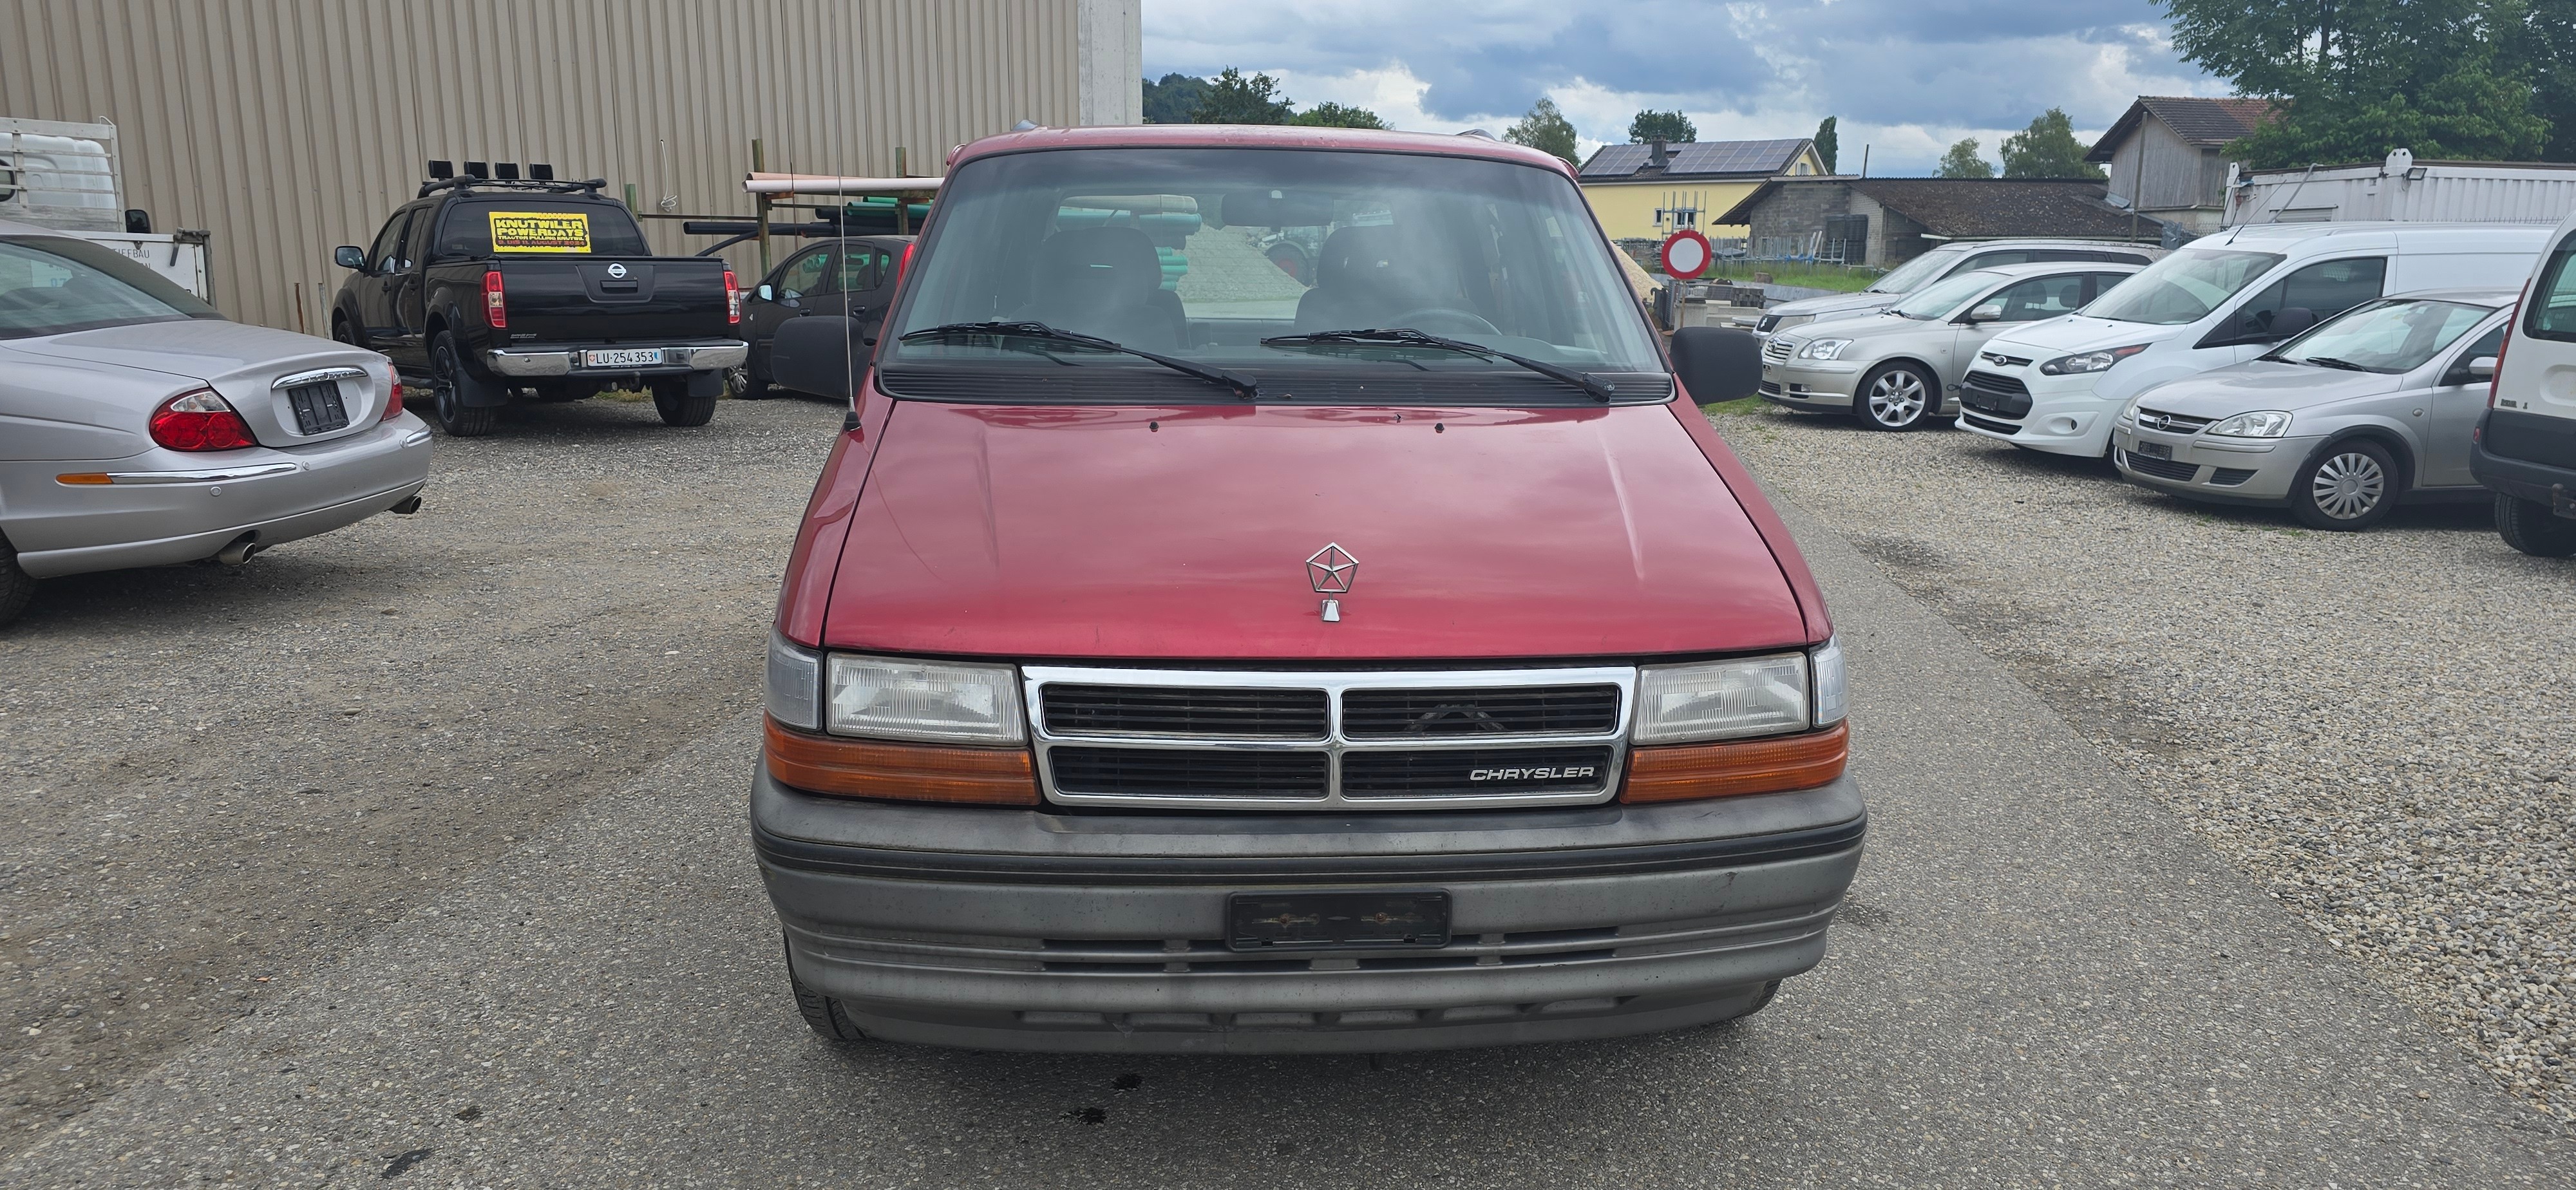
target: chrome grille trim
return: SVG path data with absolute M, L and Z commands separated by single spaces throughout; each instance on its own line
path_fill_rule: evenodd
M 1584 805 L 1606 802 L 1616 794 L 1623 770 L 1636 681 L 1634 667 L 1393 671 L 1260 671 L 1134 669 L 1024 665 L 1022 676 L 1032 743 L 1044 797 L 1053 804 L 1224 810 L 1322 810 L 1383 811 Z M 1326 693 L 1330 729 L 1324 741 L 1248 737 L 1058 734 L 1047 726 L 1046 689 L 1051 684 L 1172 689 L 1316 689 Z M 1050 754 L 1057 745 L 1183 750 L 1292 752 L 1322 750 L 1329 754 L 1326 788 L 1322 797 L 1179 796 L 1064 792 L 1057 787 Z M 1497 690 L 1584 685 L 1614 685 L 1618 691 L 1616 720 L 1605 733 L 1569 733 L 1346 736 L 1342 721 L 1343 694 L 1352 690 Z M 1556 750 L 1586 744 L 1607 745 L 1610 757 L 1597 788 L 1434 796 L 1343 797 L 1341 756 L 1351 752 L 1467 751 L 1517 747 Z
M 1776 363 L 1786 362 L 1790 359 L 1794 345 L 1785 339 L 1774 337 L 1765 343 L 1762 354 L 1766 361 Z

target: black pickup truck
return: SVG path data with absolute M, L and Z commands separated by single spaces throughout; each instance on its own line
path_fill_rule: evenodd
M 743 297 L 726 262 L 717 258 L 653 256 L 636 219 L 623 205 L 598 195 L 603 182 L 501 180 L 463 177 L 431 181 L 387 220 L 371 247 L 343 246 L 334 250 L 334 264 L 352 270 L 334 300 L 331 335 L 341 341 L 383 352 L 407 373 L 427 377 L 435 419 L 452 436 L 489 433 L 500 407 L 514 398 L 573 401 L 615 388 L 649 388 L 663 421 L 676 426 L 704 425 L 748 349 L 739 334 Z

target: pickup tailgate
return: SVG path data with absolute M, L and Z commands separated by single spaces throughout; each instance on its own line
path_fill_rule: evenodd
M 572 259 L 500 258 L 495 265 L 503 275 L 508 318 L 507 330 L 495 333 L 511 343 L 662 341 L 727 337 L 733 328 L 728 325 L 723 259 L 689 257 L 580 257 Z

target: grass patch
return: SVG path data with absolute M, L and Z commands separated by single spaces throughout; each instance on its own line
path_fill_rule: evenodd
M 1845 292 L 1860 292 L 1884 275 L 1884 270 L 1825 264 L 1810 264 L 1787 262 L 1725 262 L 1712 274 L 1712 278 L 1750 284 L 1755 271 L 1768 273 L 1774 283 Z
M 1707 403 L 1701 406 L 1704 413 L 1751 414 L 1764 410 L 1769 403 L 1759 396 L 1748 396 L 1728 401 Z

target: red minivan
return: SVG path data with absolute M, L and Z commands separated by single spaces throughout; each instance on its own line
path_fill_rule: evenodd
M 803 1015 L 826 1036 L 1026 1050 L 1217 1052 L 1377 1051 L 1588 1038 L 1701 1025 L 1759 1011 L 1787 977 L 1814 968 L 1862 851 L 1867 813 L 1846 768 L 1844 663 L 1816 585 L 1776 514 L 1678 381 L 1565 165 L 1489 138 L 1316 129 L 1167 126 L 1020 131 L 960 148 L 877 339 L 811 317 L 780 331 L 779 383 L 853 399 L 797 537 L 767 663 L 765 748 L 750 796 L 753 837 Z

